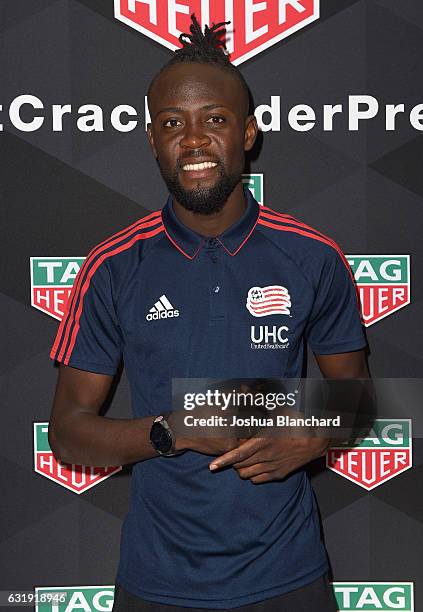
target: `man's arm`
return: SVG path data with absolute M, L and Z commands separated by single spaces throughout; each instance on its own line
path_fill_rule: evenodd
M 149 436 L 154 417 L 169 410 L 166 406 L 157 408 L 157 415 L 143 418 L 119 419 L 102 416 L 99 413 L 108 395 L 113 380 L 113 376 L 88 372 L 60 364 L 59 373 L 48 432 L 50 446 L 55 457 L 65 463 L 71 463 L 96 466 L 113 466 L 122 465 L 161 456 L 152 448 Z M 175 450 L 192 450 L 211 455 L 221 454 L 235 447 L 238 442 L 235 438 L 221 438 L 191 439 L 176 437 Z M 173 416 L 168 419 L 171 426 Z
M 346 353 L 327 355 L 315 355 L 319 368 L 325 378 L 343 379 L 366 378 L 370 376 L 367 363 L 366 352 L 365 349 Z
M 363 349 L 357 351 L 339 354 L 325 355 L 315 355 L 319 368 L 324 377 L 330 379 L 365 379 L 370 378 L 366 351 Z M 329 447 L 343 441 L 335 437 L 326 439 L 321 438 L 322 447 L 318 456 L 324 456 Z M 318 445 L 316 450 L 319 451 Z M 312 441 L 316 439 L 311 438 Z M 317 444 L 319 440 L 317 437 Z
M 331 355 L 315 355 L 316 360 L 321 371 L 324 377 L 330 379 L 370 379 L 370 373 L 368 368 L 367 355 L 366 351 L 364 349 L 348 353 Z M 335 437 L 333 437 L 326 440 L 326 445 L 323 449 L 321 455 L 324 455 L 330 446 L 334 446 L 346 440 Z M 358 405 L 355 410 L 361 410 Z M 369 404 L 366 404 L 368 410 L 370 408 Z M 356 391 L 359 391 L 358 386 Z
M 92 373 L 60 364 L 59 373 L 53 405 L 49 423 L 49 443 L 55 457 L 63 462 L 97 466 L 111 466 L 122 465 L 157 456 L 149 440 L 150 430 L 154 417 L 134 419 L 117 419 L 98 415 L 108 395 L 114 376 Z

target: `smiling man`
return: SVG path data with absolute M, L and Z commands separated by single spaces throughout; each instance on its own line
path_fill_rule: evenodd
M 215 47 L 221 42 L 212 30 L 207 28 L 205 38 L 194 21 L 193 31 L 197 44 L 189 44 L 171 60 L 153 80 L 149 87 L 148 100 L 152 121 L 148 128 L 148 137 L 163 178 L 173 198 L 173 208 L 178 218 L 201 234 L 208 236 L 216 236 L 238 219 L 245 210 L 246 204 L 241 178 L 245 163 L 245 151 L 249 151 L 254 144 L 258 130 L 255 115 L 249 115 L 249 92 L 241 73 L 229 63 L 227 56 Z M 215 56 L 204 62 L 210 50 L 214 50 Z
M 246 152 L 252 149 L 257 135 L 256 117 L 249 113 L 249 91 L 240 72 L 230 63 L 221 40 L 221 24 L 202 30 L 193 16 L 190 35 L 181 35 L 184 45 L 152 81 L 148 94 L 151 121 L 147 136 L 170 195 L 164 207 L 97 245 L 88 255 L 78 275 L 50 355 L 61 363 L 49 430 L 49 441 L 55 456 L 65 462 L 101 466 L 133 463 L 130 508 L 123 525 L 113 611 L 239 610 L 243 612 L 332 612 L 337 608 L 327 574 L 329 565 L 321 536 L 316 504 L 304 465 L 325 453 L 329 441 L 317 438 L 188 438 L 175 434 L 175 414 L 170 412 L 172 378 L 298 378 L 302 373 L 305 346 L 308 342 L 325 377 L 337 378 L 368 377 L 364 339 L 354 284 L 345 258 L 334 241 L 292 217 L 259 205 L 241 182 Z M 112 419 L 99 415 L 122 358 L 132 393 L 133 419 Z
M 179 216 L 187 211 L 204 215 L 218 214 L 225 207 L 226 211 L 234 206 L 225 206 L 228 201 L 237 203 L 238 213 L 246 207 L 240 177 L 245 165 L 240 151 L 250 149 L 254 143 L 257 129 L 255 118 L 248 115 L 248 94 L 241 86 L 241 81 L 235 84 L 233 74 L 217 70 L 214 65 L 191 64 L 176 64 L 162 73 L 154 81 L 149 92 L 149 105 L 152 110 L 152 122 L 147 129 L 153 151 L 158 161 L 162 176 L 174 198 L 174 205 Z M 178 101 L 178 107 L 165 106 L 173 101 Z M 211 94 L 217 103 L 210 104 Z

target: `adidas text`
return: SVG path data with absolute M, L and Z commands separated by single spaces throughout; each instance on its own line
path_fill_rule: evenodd
M 153 320 L 163 319 L 167 318 L 178 317 L 179 315 L 179 310 L 166 310 L 159 312 L 157 311 L 153 313 L 149 313 L 146 315 L 146 319 L 150 321 Z

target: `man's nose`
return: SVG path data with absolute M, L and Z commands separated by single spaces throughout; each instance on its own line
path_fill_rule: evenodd
M 180 146 L 193 149 L 200 148 L 206 146 L 211 142 L 210 138 L 204 130 L 204 127 L 200 124 L 187 123 L 185 127 L 184 132 L 180 141 Z

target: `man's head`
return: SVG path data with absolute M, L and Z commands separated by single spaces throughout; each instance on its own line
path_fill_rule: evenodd
M 218 30 L 223 24 L 217 24 L 210 28 L 206 27 L 203 33 L 194 15 L 192 15 L 191 35 L 182 34 L 180 38 L 184 46 L 175 52 L 172 58 L 151 82 L 148 93 L 148 104 L 152 122 L 148 126 L 148 137 L 163 178 L 172 194 L 180 204 L 189 210 L 203 214 L 210 214 L 221 209 L 236 185 L 240 183 L 245 161 L 245 151 L 250 150 L 256 138 L 257 124 L 254 116 L 249 114 L 249 95 L 248 88 L 240 72 L 230 62 L 223 49 L 225 44 L 219 39 L 225 29 Z

